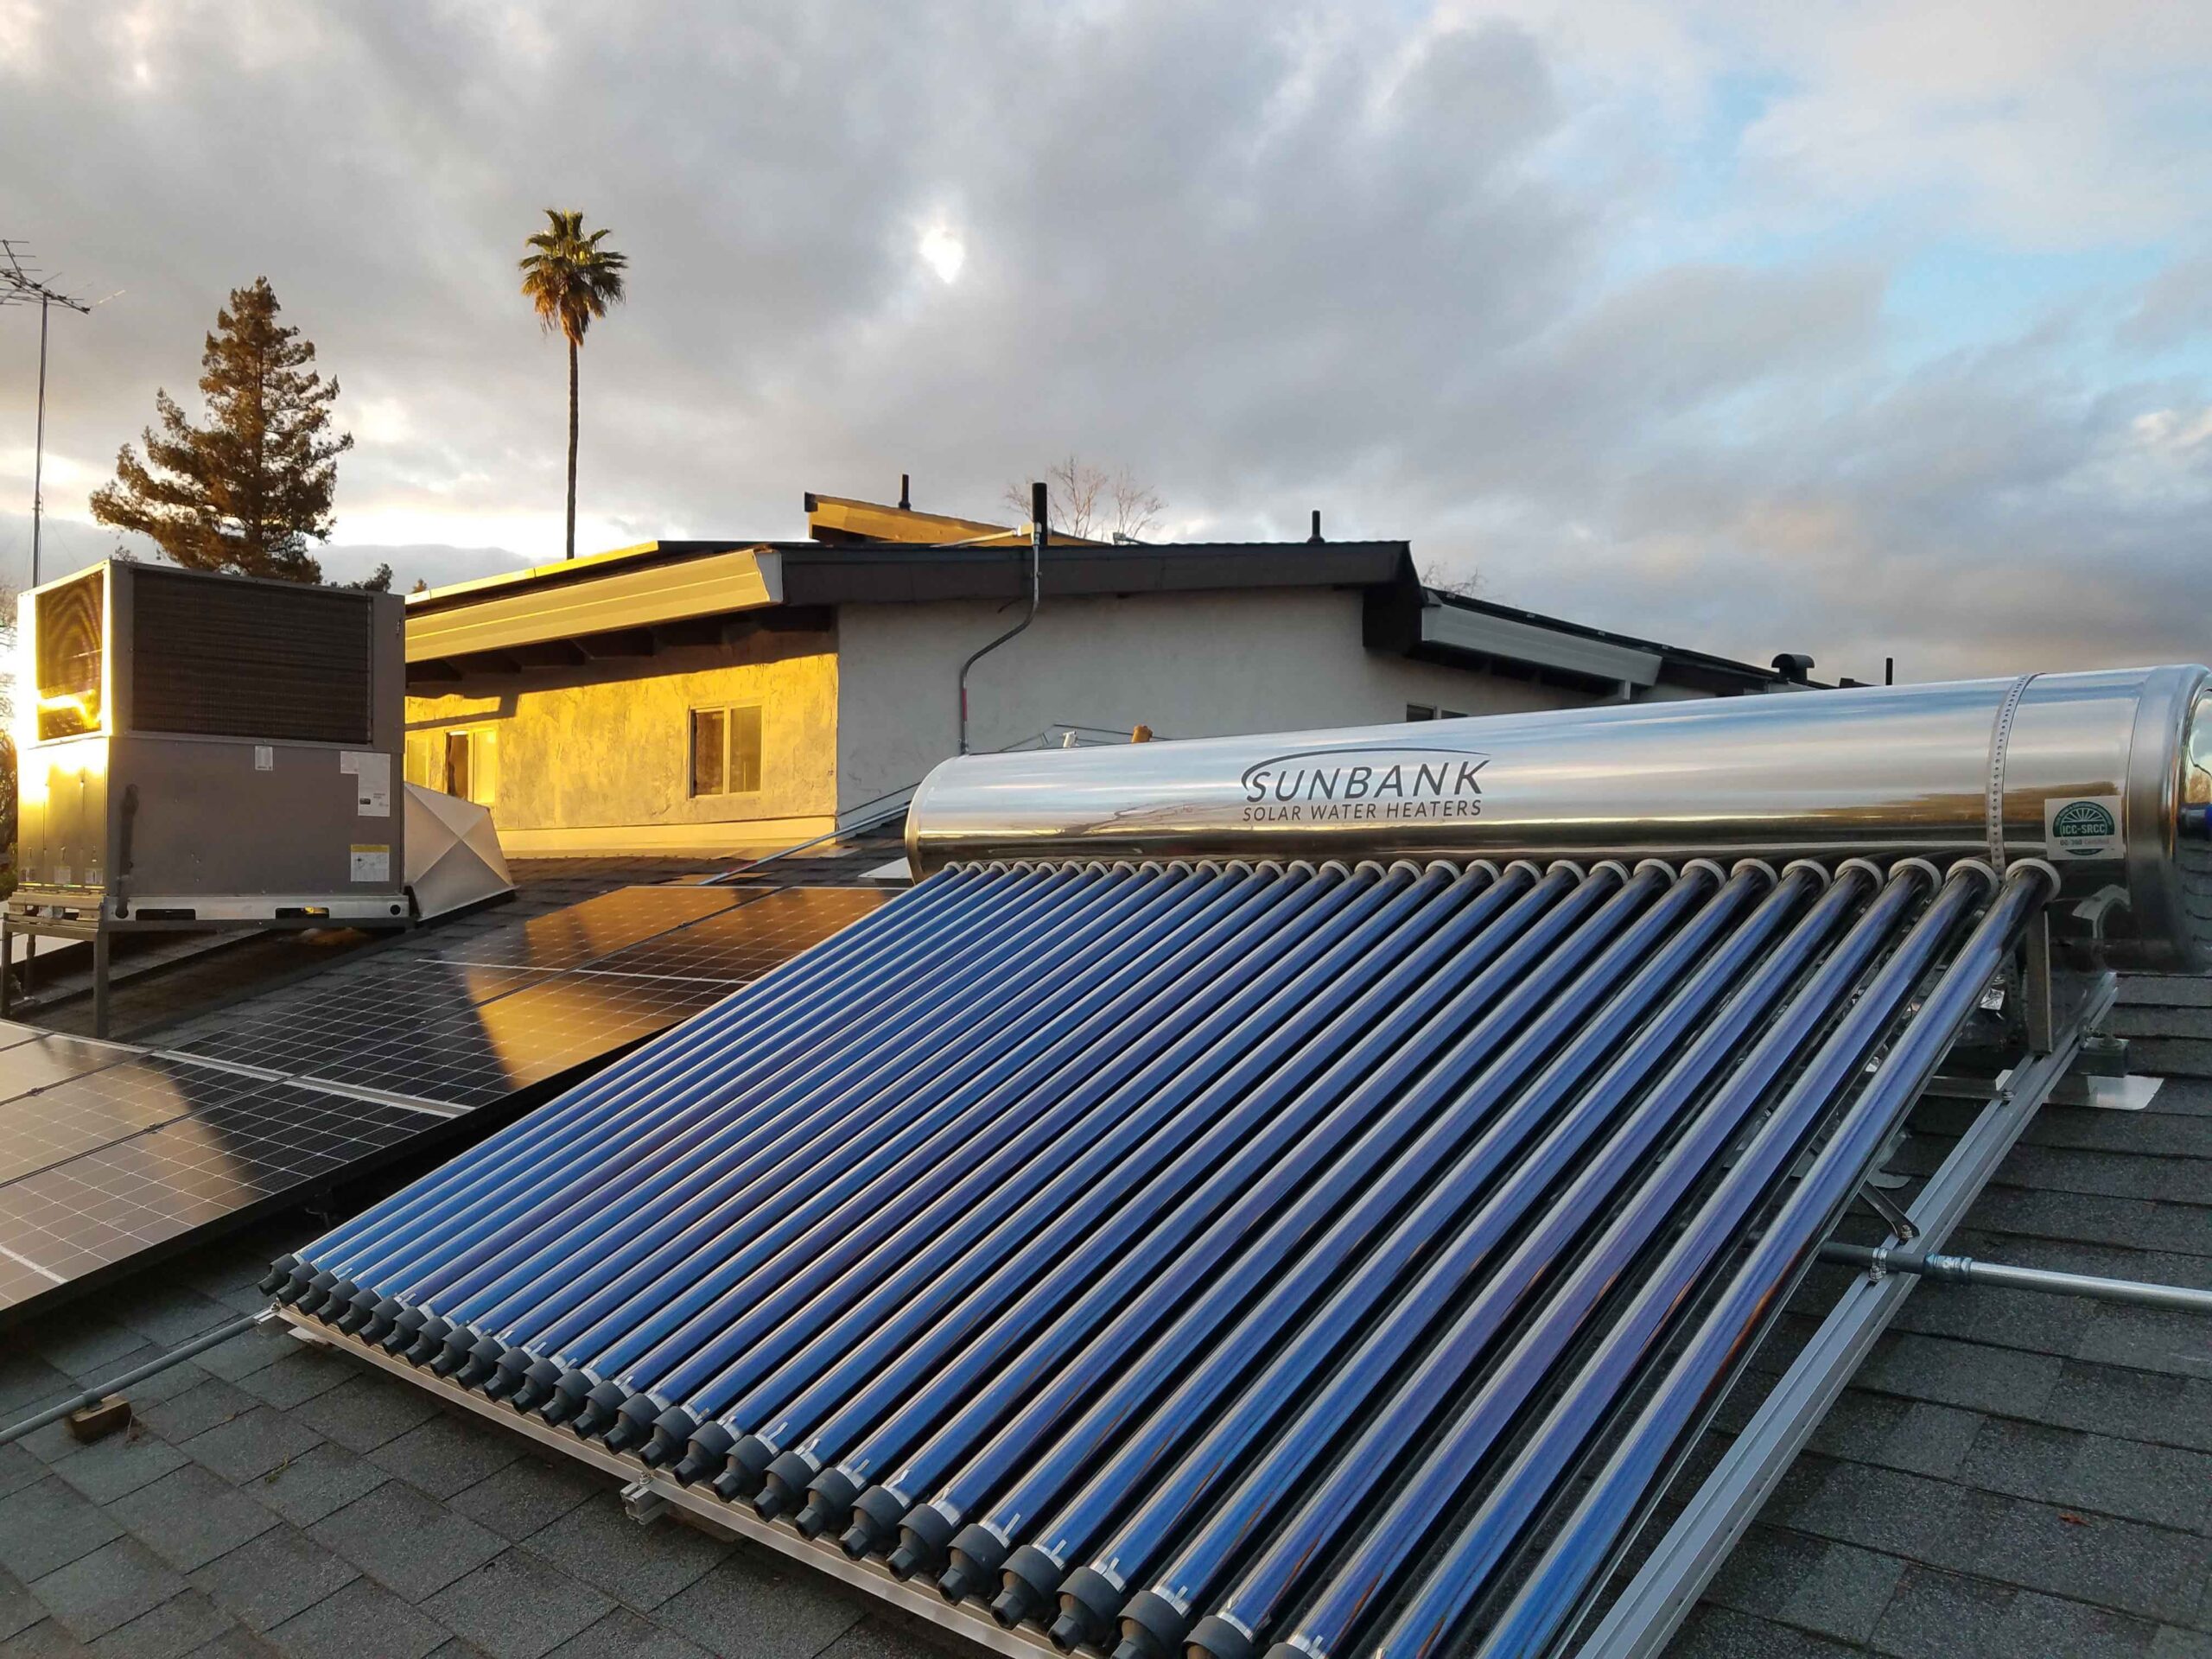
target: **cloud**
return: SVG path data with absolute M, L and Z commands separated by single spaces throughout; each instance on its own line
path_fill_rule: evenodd
M 2202 334 L 2207 29 L 2188 9 L 2025 7 L 1999 31 L 1949 3 L 1834 9 L 1538 1 L 1381 11 L 1345 0 L 1197 8 L 1160 0 L 702 10 L 665 4 L 308 9 L 278 0 L 0 3 L 0 147 L 42 160 L 12 182 L 9 224 L 90 291 L 127 290 L 91 316 L 55 318 L 48 461 L 53 546 L 105 550 L 82 498 L 150 416 L 154 386 L 189 393 L 203 334 L 229 288 L 264 272 L 340 382 L 359 447 L 341 464 L 338 555 L 439 579 L 554 556 L 560 531 L 566 365 L 515 290 L 514 260 L 541 207 L 581 206 L 632 259 L 630 302 L 595 327 L 582 357 L 583 544 L 692 534 L 798 534 L 802 490 L 885 495 L 910 471 L 921 505 L 988 514 L 1005 485 L 1073 448 L 1154 480 L 1176 534 L 1300 534 L 1316 505 L 1333 533 L 1408 536 L 1425 562 L 1481 570 L 1491 594 L 1611 626 L 1756 658 L 1806 648 L 1831 672 L 1938 674 L 2208 652 L 2188 621 L 2207 607 L 2193 545 L 2205 503 L 2204 383 L 2171 354 Z M 1956 244 L 1998 263 L 2049 247 L 2123 251 L 2134 264 L 1995 327 L 1977 308 L 1901 321 L 1897 273 Z M 35 330 L 0 312 L 0 502 L 25 502 Z M 0 575 L 22 569 L 22 524 L 0 515 Z

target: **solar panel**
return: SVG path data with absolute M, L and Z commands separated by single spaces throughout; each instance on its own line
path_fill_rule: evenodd
M 143 1070 L 164 1070 L 194 1099 L 192 1112 L 0 1184 L 0 1311 L 174 1239 L 208 1222 L 232 1216 L 401 1143 L 432 1122 L 424 1114 L 281 1081 L 261 1080 L 200 1067 L 207 1076 L 189 1077 L 189 1063 L 150 1061 L 128 1068 L 135 1088 Z M 124 1067 L 86 1082 L 103 1085 Z
M 882 893 L 632 887 L 518 924 L 446 941 L 436 952 L 393 949 L 346 962 L 302 985 L 179 1028 L 162 1052 L 73 1039 L 0 1021 L 0 1314 L 72 1281 L 385 1152 L 456 1114 L 493 1104 L 652 1035 L 704 1008 L 883 902 Z
M 744 904 L 759 894 L 725 887 L 640 886 L 624 888 L 505 927 L 490 935 L 458 940 L 440 953 L 448 961 L 546 969 L 572 969 L 671 930 Z
M 662 934 L 593 963 L 594 972 L 719 981 L 728 984 L 747 983 L 879 907 L 889 894 L 882 892 L 849 888 L 792 888 L 756 893 L 754 902 Z

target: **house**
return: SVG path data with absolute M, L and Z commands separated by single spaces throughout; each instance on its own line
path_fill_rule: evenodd
M 842 498 L 808 495 L 808 541 L 661 541 L 427 591 L 409 598 L 407 778 L 489 804 L 510 855 L 769 851 L 895 808 L 933 765 L 962 747 L 961 664 L 1025 615 L 1032 551 L 1020 531 Z M 1055 535 L 1041 558 L 1041 603 L 1032 626 L 976 664 L 969 676 L 966 745 L 977 750 L 1124 737 L 1140 723 L 1163 739 L 1527 710 L 1595 702 L 1738 695 L 1802 684 L 1801 658 L 1764 669 L 1425 588 L 1403 541 L 1325 541 L 1109 544 Z

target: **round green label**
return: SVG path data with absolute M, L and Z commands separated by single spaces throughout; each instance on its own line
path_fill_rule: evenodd
M 2117 833 L 2117 827 L 2113 816 L 2108 809 L 2093 801 L 2075 801 L 2063 807 L 2052 817 L 2052 833 L 2063 842 L 2099 841 L 2110 838 Z

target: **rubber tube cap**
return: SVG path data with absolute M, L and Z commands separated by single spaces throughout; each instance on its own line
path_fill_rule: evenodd
M 435 1376 L 448 1376 L 463 1368 L 468 1362 L 477 1339 L 474 1334 L 464 1326 L 452 1331 L 445 1338 L 428 1367 Z
M 939 1578 L 946 1570 L 953 1527 L 940 1511 L 926 1504 L 912 1505 L 897 1525 L 898 1543 L 887 1563 L 894 1575 L 906 1580 L 922 1573 Z M 982 1589 L 982 1584 L 969 1585 L 968 1589 Z M 888 1492 L 880 1494 L 887 1503 L 891 1501 Z M 946 1599 L 957 1601 L 961 1597 L 950 1595 Z M 940 1580 L 939 1593 L 946 1593 Z
M 1060 1612 L 1050 1632 L 1056 1644 L 1070 1649 L 1084 1644 L 1104 1649 L 1116 1627 L 1116 1615 L 1125 1596 L 1096 1569 L 1087 1565 L 1075 1569 L 1061 1579 L 1058 1587 Z M 1072 1634 L 1063 1643 L 1060 1633 L 1064 1622 Z
M 410 1364 L 422 1365 L 438 1354 L 451 1328 L 448 1322 L 433 1314 L 426 1318 L 417 1329 L 415 1340 L 402 1357 Z
M 671 1471 L 680 1484 L 690 1485 L 722 1470 L 734 1440 L 725 1425 L 711 1422 L 696 1428 L 689 1436 L 683 1457 L 677 1459 Z
M 1056 1591 L 1063 1574 L 1058 1566 L 1034 1545 L 1024 1544 L 1008 1554 L 1001 1570 L 1002 1591 L 993 1603 L 993 1612 L 1005 1628 L 1012 1629 L 1056 1609 Z
M 517 1411 L 533 1411 L 552 1395 L 563 1374 L 562 1368 L 548 1358 L 539 1357 L 531 1362 L 524 1372 L 521 1385 L 511 1402 Z
M 836 1471 L 820 1470 L 813 1459 L 794 1450 L 778 1455 L 765 1471 L 761 1487 L 755 1496 L 755 1508 L 760 1509 L 762 1499 L 772 1499 L 774 1508 L 763 1512 L 771 1516 L 796 1510 L 806 1505 L 818 1484 L 828 1495 L 823 1499 L 824 1506 L 837 1513 L 848 1507 L 855 1491 L 849 1478 Z M 823 1485 L 823 1477 L 836 1476 Z
M 1255 1643 L 1234 1626 L 1217 1615 L 1208 1615 L 1193 1626 L 1187 1638 L 1186 1647 L 1192 1655 L 1203 1653 L 1213 1659 L 1259 1659 Z
M 485 1335 L 470 1347 L 467 1363 L 461 1370 L 456 1379 L 463 1386 L 478 1387 L 492 1376 L 506 1351 L 506 1344 L 496 1337 Z
M 1149 1588 L 1133 1595 L 1122 1605 L 1119 1616 L 1122 1643 L 1116 1652 L 1134 1645 L 1141 1659 L 1174 1659 L 1183 1652 L 1190 1627 L 1189 1618 L 1165 1598 Z
M 288 1253 L 276 1260 L 258 1283 L 258 1288 L 264 1294 L 277 1294 L 290 1278 L 299 1264 L 296 1255 Z
M 772 1448 L 753 1434 L 741 1437 L 729 1452 L 728 1463 L 713 1484 L 717 1494 L 728 1502 L 749 1496 L 761 1489 L 767 1468 L 776 1455 Z
M 336 1274 L 327 1269 L 317 1272 L 310 1278 L 305 1288 L 294 1305 L 302 1313 L 312 1313 L 325 1302 L 338 1282 Z
M 387 1297 L 377 1302 L 366 1325 L 359 1332 L 360 1339 L 368 1344 L 381 1344 L 394 1328 L 397 1321 L 407 1309 L 396 1298 Z
M 583 1409 L 571 1426 L 573 1432 L 582 1437 L 594 1438 L 614 1427 L 620 1419 L 621 1408 L 631 1399 L 630 1390 L 610 1381 L 594 1384 L 585 1396 Z
M 1006 1548 L 995 1536 L 976 1523 L 970 1523 L 960 1529 L 950 1542 L 950 1566 L 960 1570 L 976 1593 L 985 1593 L 999 1581 L 1001 1568 L 1007 1556 Z
M 899 1537 L 899 1523 L 906 1508 L 881 1486 L 873 1486 L 856 1495 L 844 1505 L 842 1512 L 851 1521 L 839 1541 L 849 1558 L 859 1560 L 887 1547 Z M 851 1481 L 834 1470 L 825 1473 L 838 1473 L 839 1491 L 850 1490 Z M 822 1483 L 817 1481 L 816 1503 L 820 1503 L 824 1495 Z
M 574 1416 L 583 1408 L 593 1384 L 582 1370 L 565 1370 L 555 1384 L 551 1395 L 539 1409 L 540 1414 L 549 1424 L 560 1425 Z
M 395 1317 L 392 1328 L 382 1339 L 382 1345 L 389 1353 L 404 1354 L 415 1343 L 428 1317 L 420 1308 L 410 1308 Z
M 691 1414 L 680 1408 L 671 1408 L 653 1417 L 650 1440 L 639 1452 L 639 1459 L 649 1468 L 657 1468 L 683 1453 L 697 1425 Z
M 356 1288 L 341 1306 L 334 1299 L 326 1308 L 326 1317 L 342 1333 L 351 1335 L 360 1332 L 370 1321 L 381 1298 L 370 1289 Z
M 515 1394 L 524 1384 L 535 1363 L 532 1356 L 521 1348 L 510 1346 L 502 1354 L 493 1374 L 482 1384 L 482 1391 L 490 1399 L 501 1400 Z
M 296 1305 L 302 1295 L 305 1294 L 312 1280 L 314 1270 L 309 1264 L 301 1263 L 295 1266 L 275 1293 L 276 1300 L 285 1305 Z

